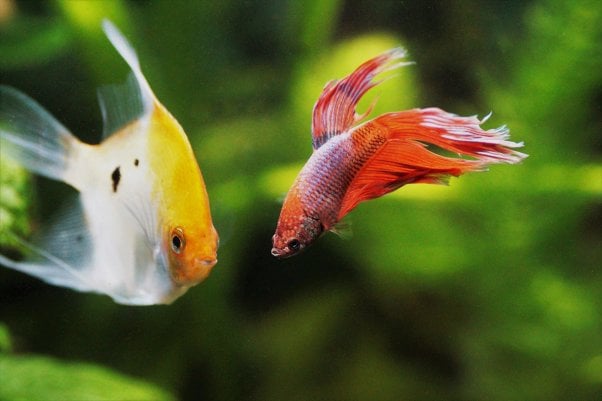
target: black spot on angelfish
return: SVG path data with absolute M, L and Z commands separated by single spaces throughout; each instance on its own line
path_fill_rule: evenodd
M 119 166 L 115 168 L 116 169 L 112 172 L 111 176 L 113 192 L 117 192 L 118 187 L 121 177 L 120 168 Z
M 139 159 L 136 158 L 134 161 L 134 166 L 136 166 L 136 168 L 139 164 Z

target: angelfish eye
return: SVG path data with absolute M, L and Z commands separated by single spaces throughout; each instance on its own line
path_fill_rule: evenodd
M 172 251 L 177 254 L 181 253 L 185 247 L 185 239 L 183 229 L 179 227 L 177 227 L 172 230 L 171 235 L 171 240 L 170 242 Z
M 300 248 L 300 244 L 299 240 L 295 239 L 291 239 L 287 244 L 288 248 L 294 251 L 298 251 Z

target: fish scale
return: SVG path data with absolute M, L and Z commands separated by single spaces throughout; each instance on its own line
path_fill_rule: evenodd
M 313 157 L 313 162 L 307 164 L 306 169 L 300 173 L 298 185 L 302 194 L 301 201 L 304 209 L 308 215 L 320 218 L 325 229 L 329 229 L 336 223 L 338 213 L 346 190 L 357 173 L 385 140 L 381 135 L 376 135 L 372 131 L 358 130 L 353 136 L 341 135 L 339 140 L 318 149 Z M 367 146 L 357 147 L 354 143 L 359 142 L 367 142 Z

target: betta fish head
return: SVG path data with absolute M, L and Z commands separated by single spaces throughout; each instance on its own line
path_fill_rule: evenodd
M 271 251 L 272 255 L 278 258 L 284 258 L 292 256 L 300 252 L 320 236 L 324 231 L 323 226 L 318 218 L 316 218 L 301 214 L 301 215 L 285 217 L 281 216 L 277 226 L 276 231 L 272 238 L 273 246 Z

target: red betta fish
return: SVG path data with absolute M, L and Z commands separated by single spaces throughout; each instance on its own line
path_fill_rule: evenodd
M 488 163 L 517 163 L 528 155 L 512 150 L 524 144 L 509 141 L 509 131 L 505 126 L 485 131 L 480 126 L 487 118 L 480 120 L 475 117 L 461 117 L 436 108 L 417 109 L 387 113 L 358 125 L 354 125 L 370 113 L 372 106 L 363 114 L 357 114 L 355 108 L 359 100 L 368 90 L 382 82 L 372 80 L 379 74 L 409 64 L 398 61 L 407 55 L 402 48 L 395 48 L 367 61 L 345 78 L 329 82 L 314 106 L 312 124 L 313 153 L 295 180 L 285 199 L 273 239 L 272 255 L 281 258 L 293 256 L 308 246 L 323 233 L 333 229 L 338 222 L 361 202 L 379 197 L 410 183 L 445 184 L 451 176 L 459 176 L 468 172 L 485 170 Z M 450 158 L 432 152 L 426 148 L 428 144 L 469 158 Z

